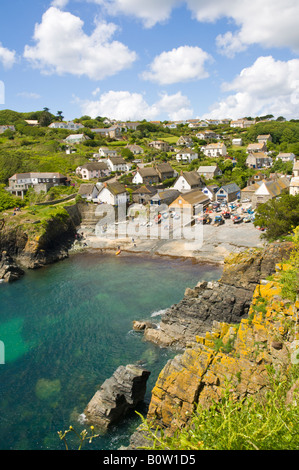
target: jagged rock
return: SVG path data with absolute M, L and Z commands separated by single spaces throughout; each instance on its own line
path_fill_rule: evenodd
M 15 281 L 21 278 L 24 274 L 24 272 L 4 250 L 0 256 L 0 280 L 2 280 L 5 282 L 10 283 Z
M 153 328 L 154 330 L 157 326 L 153 323 L 148 321 L 133 321 L 133 330 L 136 331 L 142 331 L 148 328 Z
M 150 372 L 142 367 L 130 364 L 126 366 L 120 366 L 114 373 L 111 378 L 107 379 L 93 397 L 87 406 L 84 412 L 87 422 L 94 424 L 106 431 L 112 425 L 118 422 L 126 415 L 129 410 L 135 409 L 138 404 L 143 401 L 146 390 L 146 385 Z
M 254 290 L 261 280 L 274 273 L 276 265 L 288 257 L 292 248 L 292 243 L 275 243 L 264 250 L 256 249 L 251 249 L 230 257 L 226 259 L 223 273 L 219 281 L 199 282 L 195 288 L 187 288 L 183 300 L 174 305 L 166 311 L 162 318 L 158 329 L 145 328 L 145 339 L 165 347 L 174 346 L 180 348 L 185 348 L 189 342 L 194 342 L 197 335 L 202 335 L 211 329 L 214 321 L 230 323 L 240 323 L 241 319 L 247 317 Z

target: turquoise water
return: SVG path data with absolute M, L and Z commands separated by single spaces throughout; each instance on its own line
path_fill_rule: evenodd
M 124 256 L 117 257 L 92 253 L 81 253 L 57 264 L 35 271 L 27 272 L 23 279 L 11 285 L 0 284 L 0 339 L 5 347 L 5 364 L 0 365 L 0 450 L 48 450 L 65 449 L 56 432 L 67 429 L 71 425 L 79 432 L 83 429 L 78 417 L 101 384 L 112 375 L 118 366 L 139 361 L 151 371 L 145 402 L 139 411 L 144 414 L 150 399 L 150 391 L 166 361 L 176 353 L 163 349 L 144 341 L 141 333 L 132 332 L 132 320 L 150 319 L 151 315 L 181 300 L 186 287 L 194 287 L 199 280 L 219 279 L 221 273 L 219 268 L 175 259 L 159 259 Z M 133 412 L 123 423 L 84 448 L 90 449 L 111 450 L 129 444 L 129 437 L 141 421 Z M 68 444 L 76 450 L 78 441 L 70 439 Z

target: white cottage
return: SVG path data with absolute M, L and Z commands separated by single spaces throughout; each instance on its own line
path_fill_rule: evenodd
M 129 202 L 130 198 L 129 194 L 126 189 L 121 183 L 116 182 L 114 183 L 104 183 L 103 187 L 100 190 L 99 194 L 97 198 L 99 202 L 105 203 L 114 206 L 118 206 L 122 204 L 126 204 Z

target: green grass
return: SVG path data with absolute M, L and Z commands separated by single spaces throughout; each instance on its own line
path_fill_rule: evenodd
M 296 400 L 286 405 L 286 396 L 291 387 L 299 378 L 299 366 L 293 366 L 286 378 L 273 384 L 271 388 L 263 399 L 259 400 L 253 396 L 248 398 L 241 403 L 233 399 L 228 388 L 219 403 L 215 403 L 208 409 L 198 407 L 187 427 L 178 431 L 173 437 L 167 437 L 162 429 L 154 429 L 141 417 L 143 422 L 142 427 L 149 441 L 148 450 L 290 450 L 299 450 L 299 414 Z M 299 397 L 299 390 L 297 390 L 297 401 Z

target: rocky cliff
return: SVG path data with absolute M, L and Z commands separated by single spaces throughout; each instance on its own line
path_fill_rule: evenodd
M 11 266 L 20 266 L 24 268 L 34 269 L 54 262 L 63 259 L 68 256 L 68 249 L 73 242 L 76 231 L 76 226 L 71 216 L 62 208 L 59 210 L 55 209 L 42 219 L 39 219 L 39 213 L 32 212 L 22 213 L 13 218 L 8 216 L 4 218 L 0 231 L 0 253 L 5 252 L 6 261 L 10 260 Z
M 163 333 L 170 339 L 170 332 L 175 345 L 185 343 L 184 351 L 168 362 L 160 374 L 153 390 L 146 420 L 150 426 L 162 428 L 169 435 L 183 427 L 188 423 L 198 404 L 208 408 L 213 401 L 219 400 L 227 390 L 237 401 L 251 395 L 262 395 L 269 385 L 268 367 L 281 374 L 287 369 L 292 358 L 298 353 L 299 335 L 297 326 L 299 302 L 295 304 L 282 298 L 280 286 L 275 279 L 275 266 L 289 255 L 292 244 L 273 244 L 265 251 L 247 252 L 228 259 L 221 280 L 213 286 L 200 284 L 192 292 L 188 291 L 182 302 L 169 310 L 169 315 L 163 323 Z M 234 313 L 239 321 L 232 323 L 220 318 L 223 307 L 229 304 L 228 297 L 220 298 L 230 286 L 250 293 L 245 301 L 235 298 L 226 312 L 229 318 L 235 318 L 232 313 L 237 304 L 242 310 Z M 143 424 L 131 437 L 129 450 L 150 445 L 144 437 L 146 433 Z M 188 303 L 188 314 L 177 326 L 174 319 L 179 319 L 179 312 Z M 199 333 L 192 337 L 196 329 L 195 325 L 196 311 L 200 311 Z M 188 331 L 189 342 L 182 340 L 183 330 Z M 189 328 L 185 318 L 192 318 L 192 304 L 194 317 Z M 274 281 L 264 279 L 274 273 Z M 208 320 L 209 328 L 203 322 Z M 224 278 L 228 284 L 223 283 Z
M 275 272 L 275 265 L 288 256 L 292 246 L 292 243 L 275 243 L 263 249 L 252 249 L 225 259 L 223 274 L 218 282 L 199 282 L 194 289 L 187 288 L 183 300 L 169 308 L 163 316 L 159 325 L 149 325 L 145 323 L 144 332 L 145 339 L 158 344 L 163 347 L 170 347 L 185 348 L 190 342 L 194 342 L 195 336 L 204 334 L 211 329 L 214 321 L 232 323 L 240 323 L 241 319 L 247 317 L 255 288 L 259 282 Z

